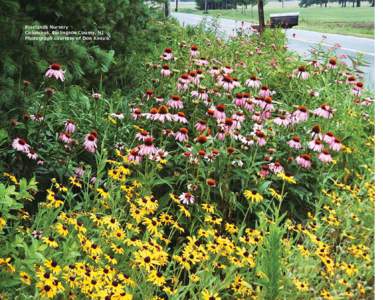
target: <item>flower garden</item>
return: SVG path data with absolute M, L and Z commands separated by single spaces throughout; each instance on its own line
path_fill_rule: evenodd
M 161 42 L 137 62 L 135 86 L 113 90 L 106 88 L 113 77 L 106 79 L 118 62 L 113 59 L 96 74 L 98 79 L 85 86 L 75 83 L 73 64 L 51 60 L 40 77 L 26 78 L 19 87 L 26 110 L 13 117 L 0 131 L 1 176 L 0 181 L 0 289 L 2 299 L 367 299 L 373 298 L 374 176 L 373 166 L 374 130 L 372 93 L 364 87 L 357 72 L 345 64 L 346 58 L 318 48 L 313 50 L 313 59 L 308 61 L 287 50 L 283 33 L 278 30 L 267 30 L 261 35 L 250 33 L 224 40 L 201 28 L 182 28 L 170 22 L 153 21 L 163 35 Z

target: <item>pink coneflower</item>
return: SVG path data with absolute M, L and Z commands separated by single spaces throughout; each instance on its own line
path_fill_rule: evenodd
M 262 116 L 260 112 L 254 112 L 254 114 L 252 116 L 252 120 L 256 122 L 262 122 L 263 120 Z
M 81 166 L 76 167 L 75 171 L 74 171 L 76 176 L 79 177 L 80 177 L 84 176 L 85 172 L 84 168 L 80 165 Z
M 223 104 L 218 104 L 215 109 L 214 112 L 214 118 L 216 118 L 218 120 L 222 120 L 226 118 L 225 109 L 225 105 Z
M 224 90 L 229 91 L 229 92 L 234 89 L 235 85 L 231 76 L 226 74 L 222 76 L 219 81 L 218 84 L 224 88 Z
M 174 136 L 176 138 L 174 139 L 180 142 L 183 142 L 188 140 L 188 129 L 186 128 L 180 128 L 179 131 L 176 132 Z
M 99 100 L 101 98 L 101 94 L 99 93 L 92 93 L 92 98 L 95 100 Z
M 206 130 L 207 128 L 206 122 L 202 120 L 200 120 L 196 122 L 195 127 L 197 131 L 202 132 Z
M 278 125 L 281 126 L 287 127 L 291 122 L 291 120 L 289 116 L 289 114 L 283 114 L 279 116 L 274 119 L 273 122 Z
M 92 132 L 86 135 L 84 141 L 83 145 L 85 150 L 91 153 L 95 153 L 97 148 L 97 133 L 94 131 L 92 131 Z
M 269 111 L 273 110 L 272 98 L 269 96 L 265 96 L 260 106 L 264 111 Z
M 139 108 L 134 108 L 132 109 L 132 113 L 131 115 L 134 120 L 136 120 L 142 116 L 141 111 L 141 109 Z
M 268 169 L 272 171 L 272 172 L 276 174 L 277 173 L 283 172 L 284 170 L 283 166 L 281 165 L 279 161 L 275 161 L 274 163 L 270 163 L 268 166 Z
M 308 120 L 308 112 L 307 108 L 303 106 L 299 106 L 297 110 L 293 112 L 292 117 L 293 122 L 296 123 L 304 122 L 304 121 Z
M 28 153 L 29 149 L 30 149 L 30 145 L 28 144 L 27 143 L 24 139 L 18 137 L 14 139 L 12 143 L 12 147 L 16 150 L 21 152 Z
M 157 151 L 156 147 L 153 145 L 154 139 L 153 137 L 148 137 L 144 139 L 144 144 L 143 144 L 139 146 L 139 155 L 143 156 L 154 155 Z
M 335 137 L 333 133 L 331 132 L 327 132 L 323 137 L 324 142 L 328 143 L 329 144 L 333 143 L 335 139 Z
M 150 157 L 150 159 L 154 160 L 159 161 L 166 158 L 167 157 L 169 153 L 166 151 L 161 149 L 157 149 L 157 151 L 154 156 Z
M 157 120 L 159 116 L 158 113 L 158 109 L 155 107 L 154 107 L 150 109 L 149 113 L 142 114 L 147 118 L 145 119 L 153 120 Z
M 193 83 L 193 84 L 198 86 L 200 83 L 201 78 L 202 77 L 198 76 L 197 71 L 190 71 L 189 74 L 190 82 Z
M 309 90 L 308 92 L 311 97 L 319 97 L 320 93 L 317 91 L 313 90 Z
M 27 151 L 27 156 L 28 158 L 33 160 L 37 160 L 38 156 L 38 155 L 35 150 L 31 149 L 29 149 L 28 153 Z
M 225 132 L 229 132 L 230 130 L 234 128 L 234 120 L 231 118 L 225 118 L 225 119 L 222 124 L 219 125 L 222 126 L 223 124 L 223 128 Z
M 135 137 L 139 140 L 142 141 L 144 141 L 146 138 L 151 137 L 148 131 L 144 130 L 139 130 L 141 131 L 137 133 Z
M 259 88 L 261 84 L 260 80 L 254 75 L 253 74 L 250 78 L 245 81 L 245 85 L 248 87 L 253 88 Z
M 177 122 L 183 123 L 184 124 L 188 123 L 187 118 L 186 120 L 185 113 L 183 112 L 178 112 L 177 114 L 173 115 L 173 120 Z
M 314 139 L 322 139 L 321 129 L 319 125 L 314 125 L 311 131 L 311 137 Z
M 182 76 L 178 78 L 177 83 L 177 90 L 182 91 L 184 91 L 188 89 L 190 81 L 190 77 L 189 74 L 185 73 L 181 75 Z
M 348 84 L 352 84 L 352 85 L 356 83 L 356 79 L 355 76 L 351 75 L 352 76 L 348 76 L 346 83 Z
M 320 139 L 316 139 L 311 141 L 308 143 L 309 150 L 310 149 L 317 152 L 321 152 L 323 148 L 323 145 L 321 140 Z
M 290 147 L 297 150 L 301 149 L 302 147 L 300 140 L 301 139 L 297 136 L 293 136 L 287 143 L 289 146 Z
M 360 105 L 367 106 L 369 106 L 375 101 L 369 97 L 366 98 L 364 98 L 360 103 Z
M 194 203 L 195 202 L 195 198 L 194 197 L 191 193 L 187 192 L 182 193 L 179 197 L 179 198 L 182 204 L 189 205 Z
M 267 87 L 269 86 L 262 86 L 259 92 L 259 95 L 262 97 L 267 97 L 271 96 L 271 92 L 269 88 Z
M 229 66 L 224 66 L 222 69 L 223 73 L 228 74 L 232 73 L 233 71 L 233 69 Z
M 254 111 L 254 103 L 253 99 L 249 98 L 244 98 L 244 106 L 243 106 L 247 111 L 252 112 Z
M 324 149 L 323 151 L 322 149 L 322 152 L 318 154 L 318 158 L 321 162 L 325 163 L 329 163 L 332 162 L 332 158 L 328 150 Z
M 59 140 L 66 144 L 70 144 L 73 143 L 73 139 L 71 138 L 71 134 L 68 132 L 61 132 L 59 136 Z
M 337 66 L 337 60 L 334 56 L 333 58 L 330 58 L 328 63 L 327 66 L 329 69 L 335 69 Z
M 159 96 L 156 96 L 155 99 L 156 102 L 161 103 L 164 101 L 164 98 Z
M 66 133 L 70 133 L 70 134 L 74 132 L 76 129 L 75 123 L 71 120 L 67 120 L 66 122 L 65 120 L 64 126 L 65 126 L 64 130 Z
M 243 112 L 242 111 L 238 111 L 234 113 L 232 117 L 234 121 L 238 122 L 239 123 L 243 122 L 245 120 L 245 116 Z
M 33 121 L 40 122 L 44 120 L 44 118 L 41 114 L 37 113 L 38 114 L 34 114 L 30 115 L 30 119 Z
M 244 106 L 245 102 L 245 98 L 244 100 L 243 95 L 242 93 L 237 93 L 235 98 L 233 102 L 234 102 L 234 104 L 241 107 L 242 106 Z
M 319 68 L 320 67 L 320 63 L 316 60 L 312 60 L 310 63 L 310 65 L 314 67 L 315 68 Z
M 122 120 L 124 119 L 124 114 L 120 112 L 115 112 L 117 113 L 111 113 L 111 117 L 115 119 Z
M 313 111 L 314 114 L 321 117 L 328 119 L 332 118 L 333 116 L 333 110 L 330 106 L 326 104 L 322 104 L 321 106 Z
M 255 142 L 254 141 L 253 137 L 249 136 L 245 136 L 247 137 L 242 137 L 240 140 L 243 145 L 250 146 L 254 145 Z
M 257 138 L 257 140 L 256 141 L 259 146 L 264 146 L 266 143 L 265 134 L 260 130 L 256 130 L 255 134 Z
M 132 149 L 129 153 L 128 158 L 128 160 L 136 163 L 140 163 L 142 160 L 142 156 L 139 155 L 139 148 L 135 147 L 137 148 Z
M 214 66 L 209 70 L 209 72 L 212 76 L 216 76 L 220 74 L 220 71 L 218 67 Z
M 159 107 L 158 112 L 154 118 L 154 120 L 157 120 L 163 123 L 166 121 L 171 121 L 173 120 L 173 116 L 169 113 L 167 106 L 163 105 Z
M 198 155 L 202 158 L 205 158 L 206 156 L 206 151 L 202 149 L 198 151 Z
M 260 172 L 259 170 L 259 175 L 262 177 L 267 177 L 270 173 L 269 166 L 267 165 L 262 165 L 261 168 Z
M 200 89 L 197 90 L 199 91 L 192 91 L 191 94 L 192 97 L 195 98 L 205 101 L 208 101 L 208 97 L 209 98 L 208 94 L 205 89 L 200 88 Z
M 311 156 L 308 154 L 303 154 L 299 156 L 296 159 L 297 164 L 301 167 L 305 169 L 309 169 L 310 168 L 312 163 L 311 162 Z
M 232 77 L 233 83 L 235 88 L 236 87 L 240 87 L 241 85 L 237 77 Z
M 59 78 L 62 82 L 65 80 L 64 75 L 65 71 L 62 70 L 60 64 L 54 63 L 55 64 L 51 64 L 45 74 L 45 77 L 50 78 L 54 77 L 57 81 Z
M 197 57 L 199 54 L 198 47 L 196 45 L 192 45 L 190 49 L 190 56 L 193 57 Z
M 356 96 L 360 96 L 362 92 L 364 84 L 361 82 L 357 82 L 354 86 L 352 90 L 352 94 L 354 94 Z
M 207 66 L 209 64 L 208 60 L 202 57 L 196 61 L 196 65 L 201 66 Z
M 144 100 L 148 100 L 147 101 L 151 99 L 154 95 L 153 90 L 148 90 L 145 92 L 144 99 Z
M 330 144 L 329 145 L 330 149 L 334 151 L 339 152 L 341 150 L 342 146 L 342 145 L 339 139 L 335 138 L 333 142 Z
M 162 55 L 162 58 L 167 61 L 171 60 L 173 57 L 172 49 L 170 48 L 165 48 L 165 49 Z
M 170 106 L 169 107 L 177 109 L 182 109 L 184 107 L 180 97 L 176 95 L 172 95 L 174 96 L 171 96 L 171 99 L 166 103 Z
M 165 64 L 162 66 L 161 73 L 160 71 L 161 76 L 165 77 L 169 77 L 171 75 L 171 71 L 170 70 L 169 65 Z
M 294 72 L 294 76 L 298 78 L 303 80 L 307 80 L 309 77 L 309 73 L 306 71 L 306 67 L 305 66 L 301 66 L 299 67 Z

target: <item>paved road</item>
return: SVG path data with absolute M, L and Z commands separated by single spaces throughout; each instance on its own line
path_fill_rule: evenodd
M 365 83 L 369 88 L 374 89 L 374 77 L 375 73 L 374 58 L 374 39 L 363 38 L 333 34 L 326 34 L 310 31 L 294 29 L 286 29 L 286 35 L 288 39 L 288 45 L 289 49 L 293 50 L 305 57 L 309 57 L 310 53 L 309 50 L 318 43 L 322 43 L 322 46 L 327 49 L 333 47 L 338 44 L 340 46 L 336 48 L 337 55 L 346 55 L 350 57 L 354 57 L 359 53 L 363 54 L 365 60 L 368 65 L 361 70 L 365 73 Z M 221 18 L 218 20 L 219 30 L 218 34 L 222 37 L 227 37 L 235 34 L 236 28 L 241 27 L 241 22 L 228 19 Z M 176 18 L 183 26 L 190 25 L 196 26 L 202 21 L 204 17 L 199 15 L 172 12 L 172 16 Z M 247 27 L 252 24 L 244 21 L 244 26 Z M 207 17 L 208 22 L 212 21 L 212 17 Z

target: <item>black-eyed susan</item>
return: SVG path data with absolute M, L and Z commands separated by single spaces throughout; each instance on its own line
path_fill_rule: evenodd
M 215 212 L 215 208 L 212 204 L 206 203 L 204 203 L 201 205 L 203 210 L 209 213 L 213 213 Z
M 56 222 L 55 229 L 56 227 L 56 232 L 63 237 L 66 237 L 68 235 L 69 231 L 67 226 L 59 222 L 57 224 Z
M 27 285 L 31 285 L 32 279 L 30 275 L 28 273 L 24 272 L 20 272 L 19 275 L 21 282 L 22 282 Z
M 243 194 L 245 198 L 249 201 L 253 202 L 254 203 L 259 203 L 263 201 L 263 196 L 257 192 L 249 190 L 245 190 Z
M 220 300 L 221 298 L 218 293 L 216 293 L 209 291 L 206 289 L 202 291 L 201 295 L 203 300 Z
M 50 247 L 54 248 L 58 248 L 59 245 L 58 244 L 52 236 L 48 237 L 43 237 L 42 240 L 44 243 Z
M 113 243 L 111 245 L 111 249 L 112 249 L 114 253 L 122 255 L 120 254 L 123 254 L 125 252 L 123 247 L 119 246 L 121 245 L 117 245 Z
M 293 282 L 295 286 L 298 290 L 298 291 L 302 292 L 306 292 L 309 291 L 309 286 L 307 282 L 302 281 L 298 279 L 294 279 Z
M 61 268 L 57 262 L 58 261 L 52 260 L 48 260 L 44 262 L 45 267 L 47 267 L 52 273 L 56 274 L 61 272 Z
M 161 287 L 166 283 L 166 279 L 161 271 L 157 270 L 153 270 L 149 273 L 148 277 L 148 281 L 159 287 Z
M 234 224 L 229 223 L 225 223 L 225 229 L 228 233 L 232 235 L 238 232 L 238 229 L 236 225 Z
M 157 218 L 153 217 L 154 218 L 145 218 L 143 223 L 145 224 L 147 229 L 150 234 L 156 234 L 158 232 L 158 228 L 160 224 L 160 223 Z

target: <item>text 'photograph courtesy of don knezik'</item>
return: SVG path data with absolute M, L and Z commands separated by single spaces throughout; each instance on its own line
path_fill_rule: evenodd
M 71 26 L 61 25 L 24 25 L 24 40 L 27 41 L 81 41 L 79 40 L 88 41 L 110 41 L 111 37 L 110 33 L 102 30 L 72 30 Z

